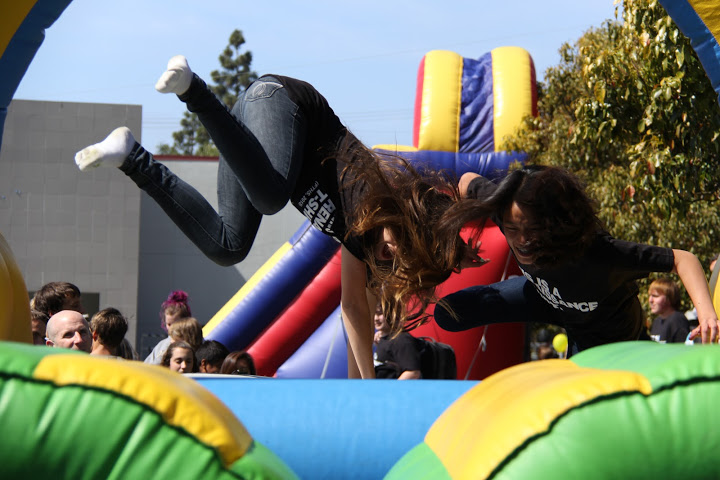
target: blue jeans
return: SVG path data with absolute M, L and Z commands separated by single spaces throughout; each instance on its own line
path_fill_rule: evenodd
M 275 214 L 287 204 L 302 166 L 306 123 L 298 107 L 288 96 L 281 84 L 271 76 L 255 82 L 243 93 L 230 111 L 220 102 L 199 77 L 195 76 L 187 93 L 180 97 L 187 104 L 188 110 L 197 114 L 221 153 L 217 176 L 218 212 L 195 189 L 175 175 L 137 143 L 121 168 L 136 184 L 153 198 L 180 229 L 202 252 L 217 264 L 227 266 L 240 262 L 246 257 L 253 243 L 263 214 Z
M 523 276 L 519 276 L 489 285 L 473 286 L 448 295 L 442 299 L 449 308 L 438 303 L 434 314 L 436 321 L 441 328 L 450 331 L 460 331 L 493 323 L 534 322 L 556 324 L 560 325 L 558 321 L 550 315 L 554 309 L 547 304 L 537 293 L 534 287 Z M 451 315 L 450 310 L 455 314 L 456 318 Z
M 642 312 L 640 303 L 637 297 L 628 300 L 628 307 L 623 316 L 615 320 L 621 323 L 628 320 L 627 329 L 608 318 L 589 318 L 582 322 L 561 312 L 550 305 L 541 297 L 533 285 L 523 275 L 485 286 L 473 286 L 446 296 L 442 299 L 446 306 L 438 304 L 433 315 L 440 328 L 450 331 L 461 331 L 485 325 L 498 323 L 531 322 L 557 325 L 567 330 L 570 343 L 570 353 L 613 341 L 636 340 L 650 340 L 644 328 L 641 328 Z

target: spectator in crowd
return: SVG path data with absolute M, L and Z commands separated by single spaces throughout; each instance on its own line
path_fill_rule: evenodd
M 31 308 L 43 313 L 50 317 L 59 312 L 65 310 L 73 310 L 83 314 L 85 313 L 81 299 L 81 294 L 79 288 L 73 284 L 68 282 L 51 282 L 44 285 L 35 293 L 31 302 Z
M 167 331 L 173 322 L 181 318 L 186 318 L 191 316 L 191 310 L 188 301 L 188 294 L 181 290 L 177 290 L 170 293 L 167 299 L 161 305 L 160 316 L 162 328 Z M 143 362 L 153 364 L 160 364 L 165 352 L 172 341 L 169 336 L 157 344 Z
M 128 329 L 128 325 L 127 321 L 120 311 L 111 307 L 100 311 L 93 315 L 90 324 L 90 328 L 92 335 L 92 355 L 116 356 L 120 356 L 118 352 L 121 344 Z
M 198 349 L 203 341 L 203 334 L 201 324 L 193 317 L 189 317 L 175 320 L 168 329 L 169 337 L 174 341 L 178 341 L 182 340 L 191 345 L 194 351 Z
M 214 340 L 205 340 L 195 352 L 195 356 L 198 363 L 198 371 L 201 373 L 220 373 L 223 362 L 230 352 L 222 343 Z
M 118 348 L 117 356 L 123 358 L 127 360 L 134 360 L 136 361 L 140 360 L 139 354 L 132 345 L 127 339 L 128 338 L 124 338 Z
M 194 372 L 195 360 L 192 348 L 188 343 L 181 341 L 172 342 L 165 351 L 161 360 L 161 365 L 167 367 L 171 370 L 180 373 L 190 373 Z
M 376 331 L 374 339 L 376 346 L 375 358 L 376 362 L 376 378 L 396 378 L 400 380 L 421 379 L 422 375 L 424 342 L 403 331 L 393 338 L 391 335 L 391 331 L 380 304 L 375 309 L 374 320 Z
M 46 345 L 54 347 L 72 349 L 90 353 L 92 348 L 92 339 L 89 327 L 87 322 L 82 314 L 73 310 L 63 310 L 50 317 L 47 325 L 46 334 Z
M 690 330 L 688 321 L 684 314 L 679 311 L 680 307 L 680 290 L 676 283 L 669 278 L 663 277 L 652 282 L 649 288 L 649 302 L 651 313 L 656 316 L 651 324 L 650 335 L 652 339 L 661 343 L 681 343 L 685 342 Z
M 31 309 L 31 328 L 33 339 L 33 345 L 45 345 L 46 343 L 45 336 L 46 338 L 46 332 L 47 324 L 49 317 L 44 313 L 34 309 Z
M 247 351 L 235 351 L 227 355 L 221 366 L 220 371 L 221 374 L 239 375 L 256 375 L 256 370 L 252 356 Z
M 548 326 L 541 328 L 537 331 L 535 344 L 536 348 L 534 354 L 535 359 L 540 360 L 556 358 L 560 358 L 560 356 L 553 346 L 553 339 L 555 335 L 560 330 Z

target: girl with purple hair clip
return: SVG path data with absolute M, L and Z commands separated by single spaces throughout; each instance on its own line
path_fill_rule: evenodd
M 177 290 L 170 293 L 168 297 L 161 305 L 160 315 L 161 327 L 167 332 L 172 323 L 179 319 L 191 317 L 191 310 L 188 301 L 188 295 L 185 291 Z M 159 365 L 168 346 L 172 343 L 172 338 L 168 337 L 160 341 L 153 349 L 144 361 L 146 363 Z

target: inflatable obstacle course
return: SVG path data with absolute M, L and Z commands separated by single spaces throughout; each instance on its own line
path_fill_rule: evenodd
M 67 350 L 5 342 L 0 345 L 0 419 L 4 432 L 0 458 L 4 478 L 66 478 L 70 479 L 133 478 L 291 479 L 297 477 L 284 463 L 260 443 L 254 440 L 230 410 L 208 391 L 192 380 L 162 367 L 114 359 L 103 359 Z
M 603 479 L 614 478 L 714 478 L 720 470 L 720 460 L 716 454 L 720 441 L 714 433 L 720 426 L 720 414 L 715 404 L 720 391 L 720 350 L 715 346 L 688 346 L 680 344 L 658 344 L 650 341 L 619 343 L 597 347 L 573 356 L 571 360 L 550 360 L 528 363 L 509 368 L 485 380 L 460 398 L 438 418 L 421 443 L 403 457 L 388 475 L 387 479 L 414 478 L 480 479 L 485 478 L 554 478 L 560 472 L 569 478 Z
M 244 398 L 263 382 L 278 387 L 274 394 L 266 392 L 258 405 L 267 405 L 269 410 L 252 410 L 235 403 L 230 411 L 190 380 L 155 367 L 129 364 L 10 342 L 29 339 L 28 314 L 11 300 L 22 288 L 3 241 L 0 339 L 0 416 L 5 433 L 0 448 L 2 471 L 8 478 L 109 478 L 134 474 L 131 478 L 178 478 L 185 463 L 168 464 L 165 455 L 173 449 L 182 450 L 206 470 L 187 472 L 195 478 L 294 478 L 294 474 L 261 445 L 266 433 L 262 426 L 286 439 L 312 478 L 323 478 L 313 467 L 324 464 L 331 445 L 347 441 L 349 446 L 334 460 L 345 468 L 343 478 L 380 478 L 387 470 L 385 462 L 359 462 L 358 450 L 367 447 L 383 453 L 382 458 L 400 458 L 404 452 L 396 452 L 394 440 L 380 435 L 363 444 L 353 442 L 356 427 L 373 428 L 375 421 L 388 419 L 357 408 L 371 404 L 380 412 L 398 398 L 399 389 L 413 389 L 403 412 L 405 422 L 434 423 L 418 446 L 396 463 L 386 478 L 657 478 L 716 477 L 720 467 L 717 461 L 719 422 L 716 404 L 720 361 L 718 347 L 639 343 L 611 345 L 590 350 L 567 360 L 550 360 L 506 369 L 482 382 L 381 382 L 372 388 L 350 388 L 364 383 L 348 381 L 307 383 L 309 391 L 298 391 L 293 381 L 222 379 L 223 389 L 209 382 L 206 387 L 224 396 L 230 384 L 236 386 L 234 398 Z M 70 0 L 22 0 L 5 4 L 0 21 L 0 123 L 16 87 L 43 38 L 43 32 L 61 13 Z M 703 0 L 690 3 L 662 0 L 681 27 L 682 21 L 671 7 L 678 4 L 694 23 L 707 27 L 711 49 L 717 62 L 714 2 Z M 422 408 L 439 392 L 457 400 L 440 415 Z M 317 410 L 315 415 L 293 415 L 292 404 L 307 398 Z M 299 431 L 329 433 L 325 443 L 314 443 L 292 434 Z M 252 437 L 228 413 L 257 420 Z M 345 390 L 352 391 L 355 401 L 328 407 Z M 339 430 L 336 414 L 359 422 Z M 150 401 L 157 392 L 144 392 L 162 385 L 162 401 Z M 152 439 L 144 429 L 155 426 Z M 112 376 L 106 370 L 112 361 Z

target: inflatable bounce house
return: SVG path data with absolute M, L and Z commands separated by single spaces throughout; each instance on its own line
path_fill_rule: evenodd
M 720 350 L 715 346 L 632 342 L 597 347 L 567 359 L 519 364 L 515 356 L 497 356 L 507 365 L 481 381 L 306 380 L 207 376 L 187 377 L 156 366 L 91 357 L 81 353 L 31 345 L 27 288 L 8 245 L 0 234 L 0 424 L 0 473 L 3 478 L 129 478 L 366 479 L 591 478 L 717 478 L 720 467 L 718 459 L 720 416 L 715 400 L 720 397 Z M 442 166 L 461 173 L 473 156 L 494 158 L 498 135 L 482 147 L 440 146 L 449 136 L 427 137 L 432 102 L 425 90 L 453 92 L 448 102 L 463 105 L 456 114 L 474 109 L 465 104 L 465 78 L 485 69 L 495 81 L 496 53 L 523 55 L 521 50 L 497 50 L 478 60 L 466 60 L 445 52 L 430 52 L 422 65 L 415 147 L 389 147 L 437 166 L 442 157 L 456 163 Z M 291 278 L 275 280 L 295 289 L 261 329 L 238 334 L 236 342 L 256 345 L 314 284 L 326 281 L 322 296 L 331 297 L 337 287 L 335 251 L 305 229 L 297 234 L 239 296 L 244 301 L 265 293 L 259 286 L 280 262 L 288 262 Z M 0 112 L 2 116 L 46 29 L 61 13 L 70 0 L 18 0 L 2 7 L 0 25 Z M 678 2 L 680 26 L 693 29 L 717 53 L 720 22 L 703 0 L 692 3 Z M 311 299 L 296 309 L 320 327 L 307 328 L 303 320 L 288 328 L 307 329 L 308 338 L 337 335 L 336 299 L 323 304 L 323 311 L 310 313 Z M 232 312 L 239 301 L 224 308 L 208 334 L 231 337 Z M 280 347 L 288 339 L 266 340 L 270 352 L 282 350 L 288 359 L 277 365 L 278 378 L 302 348 Z M 501 272 L 477 281 L 490 281 L 510 274 L 512 265 L 500 261 L 506 253 L 483 237 Z M 503 103 L 486 94 L 477 112 L 492 113 L 494 132 Z M 316 341 L 324 371 L 333 369 L 332 340 Z M 457 117 L 458 139 L 466 138 L 462 129 L 482 127 Z M 450 83 L 435 84 L 434 61 L 447 62 L 439 74 Z M 482 161 L 471 166 L 489 175 L 497 168 Z M 507 331 L 510 350 L 522 332 Z M 476 372 L 466 360 L 463 369 Z

